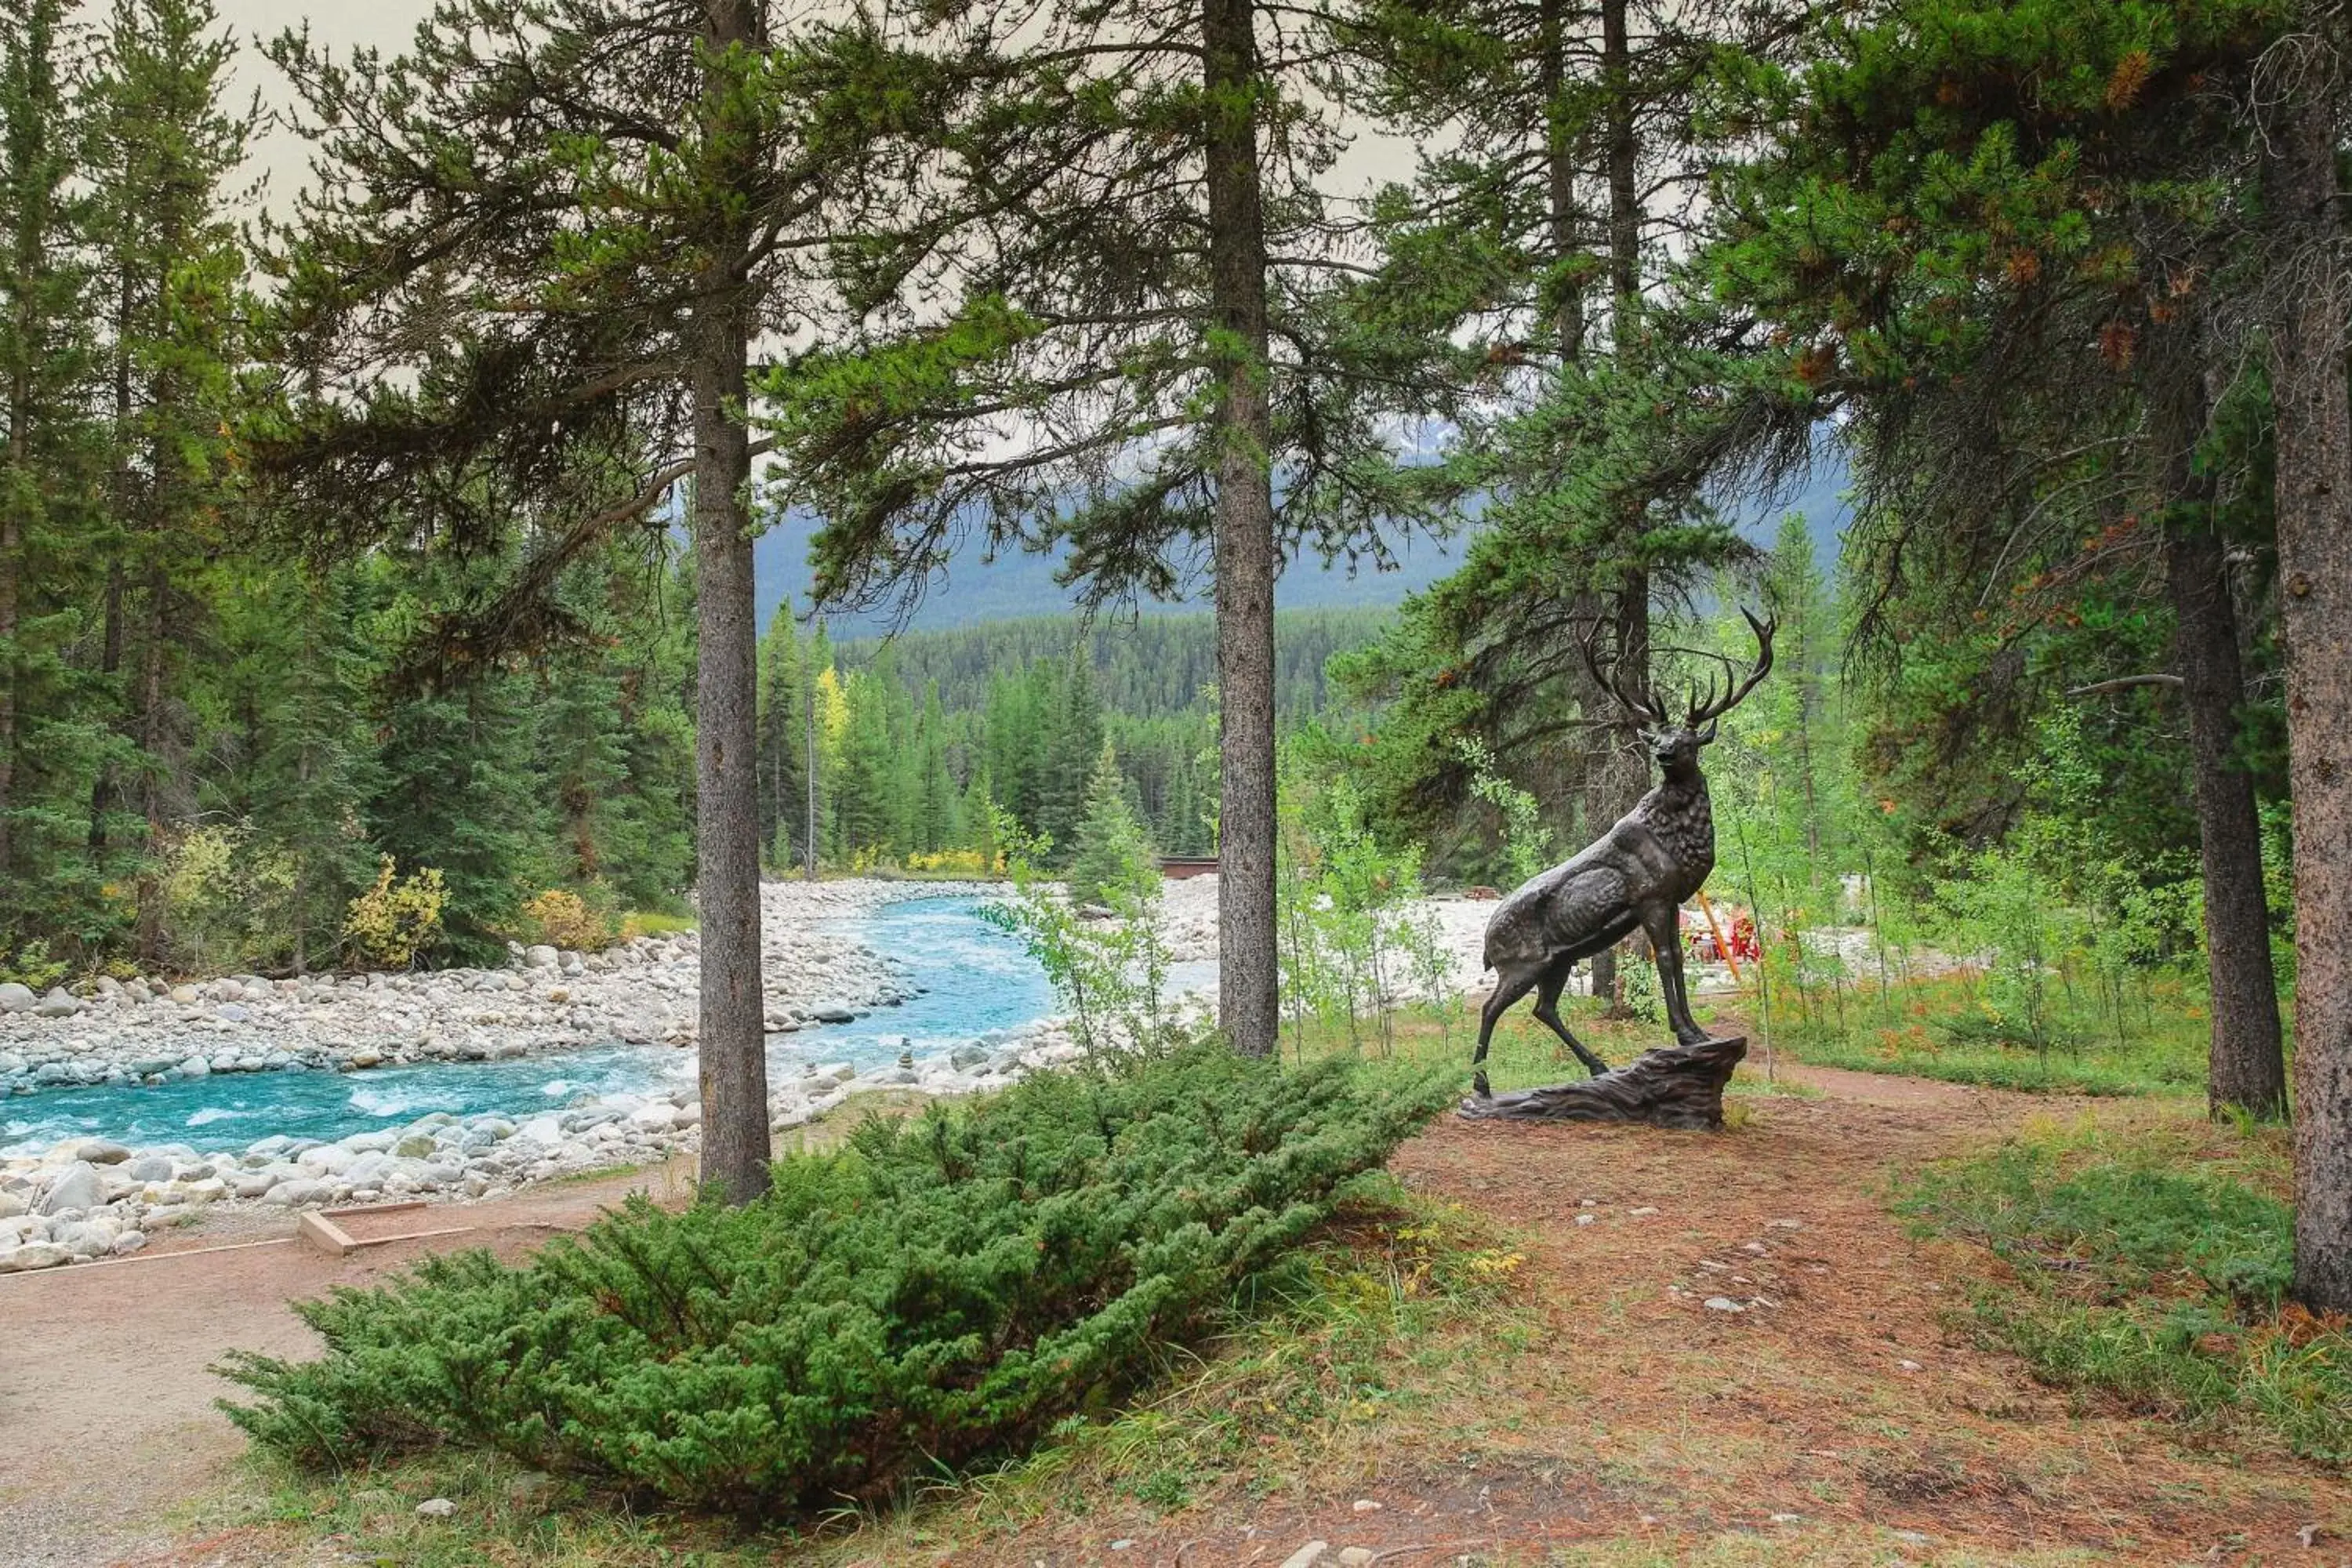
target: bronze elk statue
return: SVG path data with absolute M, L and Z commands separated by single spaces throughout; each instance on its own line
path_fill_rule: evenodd
M 1560 1038 L 1596 1079 L 1608 1066 L 1568 1030 L 1556 1006 L 1575 964 L 1641 929 L 1653 948 L 1664 1006 L 1676 1041 L 1687 1047 L 1708 1037 L 1692 1019 L 1683 974 L 1679 907 L 1703 886 L 1715 863 L 1715 835 L 1707 785 L 1699 765 L 1699 751 L 1716 739 L 1717 720 L 1743 701 L 1771 668 L 1775 621 L 1741 611 L 1758 642 L 1758 659 L 1746 678 L 1719 693 L 1710 679 L 1704 698 L 1694 692 L 1679 722 L 1651 689 L 1631 689 L 1602 667 L 1590 639 L 1582 651 L 1594 681 L 1633 717 L 1661 773 L 1661 781 L 1602 837 L 1569 860 L 1531 879 L 1500 902 L 1485 933 L 1484 962 L 1498 979 L 1484 1007 L 1474 1062 L 1475 1094 L 1490 1095 L 1483 1064 L 1498 1018 L 1531 990 L 1538 994 L 1534 1016 Z

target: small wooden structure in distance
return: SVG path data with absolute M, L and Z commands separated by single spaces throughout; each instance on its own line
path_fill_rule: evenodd
M 1161 857 L 1159 863 L 1165 880 L 1179 880 L 1216 873 L 1219 867 L 1218 857 Z
M 400 1202 L 302 1212 L 298 1221 L 297 1237 L 306 1244 L 331 1256 L 344 1257 L 364 1247 L 394 1242 L 457 1234 L 477 1228 L 469 1225 L 396 1232 L 379 1236 L 353 1237 L 337 1222 L 346 1219 L 422 1211 L 429 1206 L 422 1199 Z

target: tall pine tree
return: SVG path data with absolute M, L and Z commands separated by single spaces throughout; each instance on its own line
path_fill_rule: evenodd
M 19 929 L 77 923 L 79 900 L 56 898 L 72 811 L 67 797 L 92 751 L 89 733 L 75 716 L 84 697 L 60 650 L 76 620 L 74 597 L 92 518 L 90 481 L 97 444 L 88 412 L 92 361 L 87 269 L 80 256 L 86 211 L 69 194 L 78 130 L 63 88 L 64 7 L 58 0 L 34 0 L 0 22 L 0 395 L 5 446 L 0 448 L 0 950 Z
M 835 297 L 820 275 L 831 238 L 866 231 L 899 188 L 885 166 L 904 117 L 926 115 L 933 100 L 921 60 L 891 51 L 864 13 L 776 33 L 766 1 L 451 0 L 418 30 L 407 55 L 333 60 L 296 34 L 272 47 L 304 104 L 320 154 L 281 270 L 292 367 L 321 383 L 259 447 L 264 465 L 341 544 L 362 542 L 387 526 L 475 545 L 529 522 L 529 558 L 509 591 L 447 638 L 446 662 L 472 669 L 572 630 L 544 594 L 561 563 L 689 483 L 698 600 L 698 879 L 704 964 L 699 1032 L 706 1179 L 737 1201 L 765 1188 L 769 1156 L 760 950 L 756 633 L 748 494 L 758 443 L 745 425 L 756 342 L 790 342 Z

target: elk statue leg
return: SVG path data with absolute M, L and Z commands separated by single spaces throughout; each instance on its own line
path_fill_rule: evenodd
M 1707 1032 L 1696 1025 L 1691 1015 L 1685 976 L 1677 907 L 1667 904 L 1662 913 L 1654 909 L 1643 911 L 1643 922 L 1652 947 L 1668 1022 L 1677 1042 L 1685 1046 L 1703 1043 L 1709 1038 Z
M 1489 1097 L 1490 1090 L 1483 1065 L 1487 1057 L 1492 1033 L 1500 1017 L 1540 982 L 1540 973 L 1514 969 L 1498 972 L 1495 989 L 1482 1008 L 1480 1031 L 1472 1064 L 1474 1070 L 1474 1093 L 1482 1098 Z
M 1539 984 L 1534 1015 L 1563 1041 L 1594 1078 L 1609 1070 L 1607 1063 L 1576 1038 L 1567 1027 L 1558 1013 L 1557 1004 L 1567 984 L 1573 966 L 1573 960 L 1562 959 L 1544 973 Z

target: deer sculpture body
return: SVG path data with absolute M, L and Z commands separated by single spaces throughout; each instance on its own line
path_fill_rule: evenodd
M 1759 658 L 1747 678 L 1718 695 L 1711 682 L 1704 699 L 1695 693 L 1679 722 L 1652 691 L 1629 689 L 1603 670 L 1589 639 L 1582 651 L 1595 681 L 1633 716 L 1662 775 L 1659 783 L 1603 836 L 1569 860 L 1529 879 L 1501 902 L 1485 931 L 1484 960 L 1498 979 L 1484 1008 L 1474 1061 L 1475 1093 L 1490 1094 L 1483 1067 L 1496 1024 L 1525 994 L 1536 992 L 1535 1016 L 1559 1037 L 1595 1078 L 1607 1070 L 1607 1064 L 1574 1037 L 1559 1016 L 1557 1005 L 1575 963 L 1611 946 L 1637 929 L 1645 932 L 1654 954 L 1663 1000 L 1677 1043 L 1696 1044 L 1708 1037 L 1692 1019 L 1683 974 L 1679 906 L 1700 889 L 1714 866 L 1715 835 L 1707 786 L 1699 765 L 1699 751 L 1717 737 L 1717 721 L 1747 697 L 1770 669 L 1775 623 L 1743 612 L 1759 643 Z

